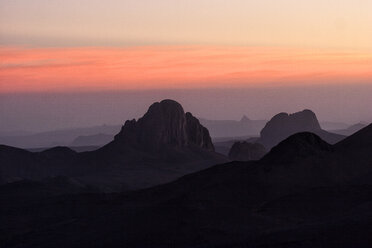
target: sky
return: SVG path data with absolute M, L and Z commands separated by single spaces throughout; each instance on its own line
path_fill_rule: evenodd
M 205 109 L 197 114 L 214 118 L 235 118 L 250 111 L 255 118 L 268 118 L 276 108 L 269 105 L 281 106 L 282 111 L 299 110 L 303 107 L 319 109 L 319 115 L 326 119 L 344 121 L 349 123 L 372 120 L 371 114 L 364 110 L 362 103 L 372 105 L 372 100 L 363 97 L 372 87 L 372 0 L 314 0 L 310 1 L 280 0 L 186 0 L 132 0 L 0 0 L 0 98 L 1 130 L 9 130 L 13 128 L 27 129 L 34 123 L 31 129 L 106 123 L 115 121 L 139 115 L 130 111 L 125 114 L 116 112 L 99 119 L 90 120 L 79 106 L 85 100 L 72 100 L 66 96 L 78 95 L 77 99 L 89 99 L 91 105 L 101 104 L 110 107 L 112 103 L 102 101 L 121 92 L 122 96 L 133 100 L 126 105 L 145 103 L 158 97 L 176 98 L 195 111 Z M 224 100 L 235 102 L 223 113 L 209 106 L 220 107 L 215 95 L 222 93 Z M 58 96 L 60 106 L 64 106 L 73 114 L 63 115 L 61 108 L 56 106 L 48 96 Z M 193 107 L 197 91 L 203 92 L 204 101 L 199 100 L 200 108 Z M 261 102 L 267 108 L 248 109 L 247 104 Z M 244 94 L 236 100 L 236 91 L 245 92 L 250 101 L 244 100 Z M 294 103 L 288 99 L 297 98 L 298 94 L 304 96 L 304 100 L 299 99 Z M 340 106 L 351 106 L 342 111 L 335 111 Z M 33 100 L 45 97 L 50 100 L 38 102 Z M 144 92 L 133 99 L 133 92 Z M 39 119 L 41 108 L 46 116 Z M 326 102 L 320 99 L 331 97 L 335 98 Z M 123 107 L 122 100 L 115 103 Z M 319 108 L 318 102 L 325 104 Z M 24 116 L 29 116 L 27 123 Z

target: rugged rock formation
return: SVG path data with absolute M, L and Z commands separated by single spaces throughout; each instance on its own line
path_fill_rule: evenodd
M 303 111 L 291 114 L 284 113 L 280 113 L 274 116 L 265 126 L 262 130 L 260 134 L 261 136 L 258 142 L 264 145 L 268 149 L 270 149 L 277 144 L 288 137 L 296 133 L 303 132 L 311 132 L 316 134 L 326 141 L 333 144 L 339 141 L 345 137 L 337 134 L 330 133 L 321 129 L 320 125 L 316 116 L 315 113 L 310 110 L 303 110 Z
M 249 143 L 245 141 L 241 142 L 235 142 L 231 148 L 229 152 L 229 157 L 231 160 L 238 161 L 260 160 L 266 153 L 266 150 L 264 146 L 258 143 Z
M 191 113 L 185 113 L 181 105 L 173 100 L 166 100 L 152 104 L 144 116 L 138 120 L 127 121 L 112 142 L 94 151 L 78 153 L 66 147 L 59 147 L 40 152 L 30 152 L 20 149 L 0 145 L 0 184 L 24 179 L 33 180 L 42 180 L 49 177 L 63 176 L 70 177 L 86 185 L 97 187 L 105 191 L 116 191 L 143 188 L 171 181 L 185 174 L 208 168 L 213 165 L 229 161 L 226 157 L 214 152 L 214 148 L 208 132 Z
M 162 100 L 164 101 L 153 103 L 145 115 L 137 121 L 135 120 L 126 121 L 119 134 L 115 135 L 115 142 L 119 144 L 127 145 L 137 149 L 152 152 L 156 152 L 166 147 L 171 147 L 178 148 L 190 146 L 195 146 L 210 151 L 214 151 L 214 149 L 208 130 L 200 124 L 198 119 L 197 119 L 190 113 L 185 113 L 181 105 L 175 101 L 171 100 Z

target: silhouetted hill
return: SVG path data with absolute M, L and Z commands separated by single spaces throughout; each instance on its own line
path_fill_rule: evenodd
M 372 147 L 372 124 L 371 124 L 363 128 L 352 135 L 346 138 L 337 144 L 335 146 L 339 149 L 350 149 L 354 150 L 359 149 L 368 149 Z
M 235 142 L 232 146 L 229 152 L 229 157 L 231 160 L 238 161 L 243 161 L 258 160 L 262 158 L 266 153 L 267 152 L 264 146 L 260 144 L 256 143 L 249 143 L 244 141 L 242 142 Z
M 316 134 L 326 141 L 332 144 L 336 143 L 345 137 L 344 136 L 327 132 L 327 131 L 322 130 L 317 119 L 316 115 L 310 110 L 305 110 L 294 114 L 280 113 L 274 116 L 265 126 L 261 131 L 260 138 L 257 142 L 262 144 L 268 149 L 270 149 L 281 141 L 285 139 L 291 135 L 300 132 L 311 132 Z
M 159 103 L 154 103 L 143 117 L 138 120 L 127 121 L 120 132 L 116 135 L 114 140 L 105 146 L 95 151 L 78 153 L 67 147 L 58 147 L 35 153 L 30 152 L 20 149 L 4 146 L 0 146 L 0 165 L 2 182 L 10 182 L 23 179 L 40 180 L 46 177 L 57 176 L 67 176 L 89 185 L 99 186 L 105 191 L 134 189 L 146 187 L 173 180 L 185 174 L 202 169 L 220 162 L 228 161 L 225 157 L 214 152 L 213 145 L 207 129 L 200 125 L 199 121 L 189 113 L 185 113 L 181 105 L 171 100 L 165 100 Z
M 234 162 L 215 166 L 202 171 L 187 175 L 173 182 L 147 189 L 129 193 L 104 195 L 100 194 L 59 196 L 39 200 L 36 208 L 35 201 L 23 202 L 22 207 L 9 198 L 3 198 L 0 227 L 0 241 L 7 247 L 117 247 L 125 244 L 125 247 L 306 247 L 344 247 L 369 247 L 372 242 L 372 163 L 371 148 L 372 126 L 369 126 L 336 145 L 329 145 L 316 135 L 309 133 L 296 134 L 281 142 L 260 161 Z
M 0 183 L 12 182 L 24 179 L 40 180 L 47 177 L 59 175 L 70 175 L 83 173 L 83 169 L 82 166 L 74 166 L 78 155 L 76 152 L 66 147 L 56 147 L 37 153 L 33 153 L 22 149 L 0 145 Z
M 100 146 L 68 146 L 70 147 L 67 147 L 76 152 L 83 152 L 92 151 L 96 150 L 100 148 Z M 34 152 L 41 152 L 52 148 L 48 147 L 41 147 L 39 148 L 30 148 L 26 149 L 27 151 Z
M 276 146 L 271 149 L 270 153 L 264 156 L 261 161 L 265 163 L 280 163 L 285 164 L 292 163 L 296 161 L 304 158 L 313 156 L 318 155 L 332 151 L 333 149 L 331 145 L 324 141 L 317 135 L 309 132 L 301 132 L 293 135 L 281 142 Z

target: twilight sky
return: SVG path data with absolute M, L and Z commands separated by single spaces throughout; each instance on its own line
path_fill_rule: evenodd
M 76 112 L 76 117 L 63 117 L 50 101 L 42 108 L 25 95 L 32 95 L 36 98 L 40 95 L 90 94 L 97 98 L 89 98 L 92 105 L 102 100 L 96 92 L 121 92 L 125 95 L 132 91 L 147 91 L 142 97 L 155 100 L 161 90 L 163 97 L 176 97 L 180 95 L 166 93 L 178 91 L 189 93 L 180 97 L 184 103 L 191 106 L 196 90 L 216 89 L 225 93 L 225 99 L 234 101 L 234 108 L 226 109 L 225 115 L 204 106 L 205 111 L 198 114 L 215 118 L 233 118 L 250 111 L 246 101 L 234 100 L 235 89 L 247 93 L 251 89 L 267 91 L 264 95 L 248 94 L 253 103 L 268 100 L 272 105 L 281 106 L 282 112 L 304 107 L 319 108 L 319 114 L 326 119 L 353 122 L 372 119 L 368 112 L 360 108 L 361 99 L 371 106 L 372 100 L 361 97 L 372 84 L 372 0 L 315 0 L 309 1 L 287 0 L 157 0 L 0 0 L 0 99 L 1 129 L 8 130 L 15 128 L 14 124 L 25 122 L 23 117 L 42 109 L 48 113 L 58 113 L 48 117 L 59 120 L 67 126 L 108 123 L 118 119 L 117 113 L 89 123 L 82 110 L 68 102 L 69 97 L 61 97 L 61 104 Z M 295 89 L 310 89 L 305 101 L 291 102 Z M 218 106 L 214 93 L 202 95 L 208 100 L 199 103 Z M 260 108 L 261 112 L 253 115 L 268 118 L 276 108 Z M 338 94 L 346 96 L 322 102 L 324 106 L 316 106 L 321 98 L 333 97 Z M 333 110 L 345 105 L 350 105 L 350 112 L 344 110 L 338 114 Z M 9 108 L 20 118 L 11 119 Z M 35 128 L 43 125 L 35 120 Z M 119 118 L 128 118 L 134 115 L 128 114 Z M 329 95 L 320 94 L 320 88 Z M 141 101 L 133 98 L 133 104 Z M 19 124 L 17 128 L 27 128 Z M 52 124 L 44 128 L 54 128 Z M 361 114 L 354 114 L 359 109 Z M 23 105 L 27 108 L 16 108 Z
M 191 0 L 184 1 L 176 0 L 52 0 L 1 0 L 1 19 L 0 26 L 2 44 L 44 45 L 55 46 L 104 45 L 108 46 L 115 45 L 201 44 L 212 45 L 275 46 L 288 46 L 363 49 L 372 49 L 372 17 L 371 13 L 372 2 L 368 0 L 314 0 L 310 1 L 284 0 Z

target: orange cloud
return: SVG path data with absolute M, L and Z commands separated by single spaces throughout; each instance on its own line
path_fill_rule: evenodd
M 372 54 L 342 51 L 338 52 L 278 48 L 272 47 L 217 47 L 195 46 L 161 46 L 157 47 L 138 47 L 116 48 L 95 47 L 81 48 L 38 48 L 0 47 L 0 92 L 62 91 L 89 90 L 115 90 L 138 89 L 180 88 L 232 87 L 261 86 L 299 84 L 372 82 Z

